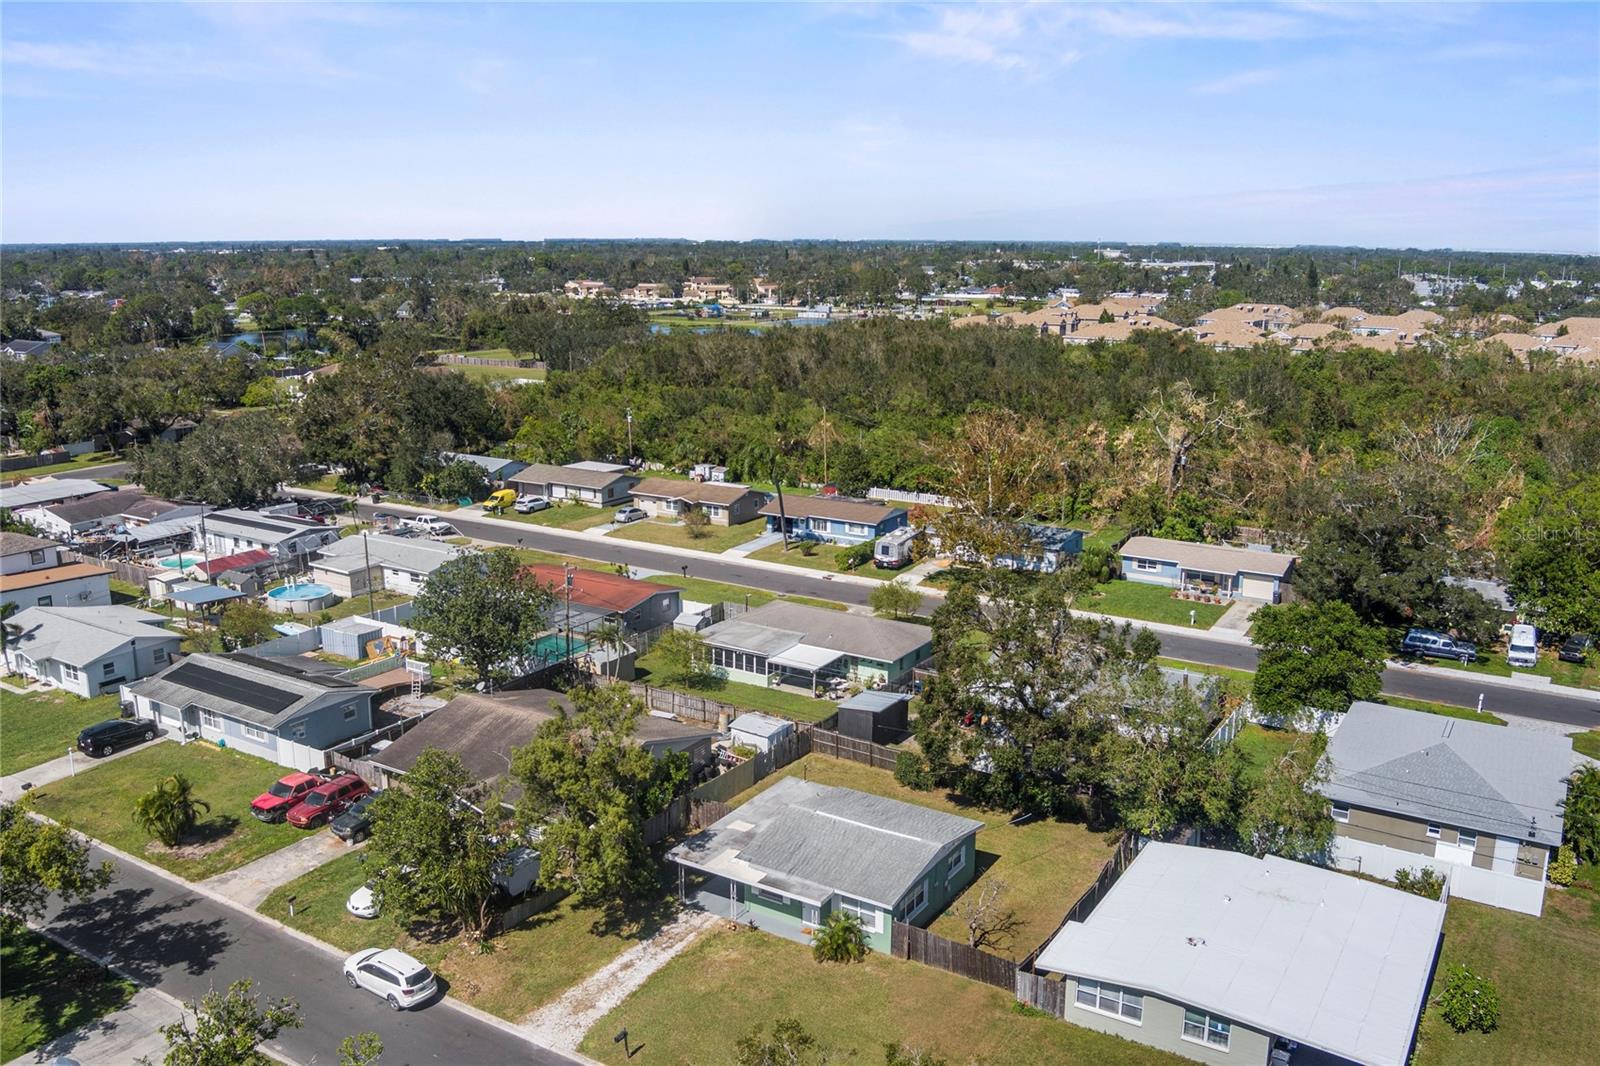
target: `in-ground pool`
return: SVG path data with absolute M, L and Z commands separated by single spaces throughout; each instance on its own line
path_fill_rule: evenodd
M 541 636 L 534 641 L 529 650 L 530 656 L 538 661 L 551 662 L 560 661 L 567 656 L 567 638 L 561 633 L 549 633 Z M 575 657 L 582 654 L 588 646 L 588 642 L 580 637 L 573 636 L 571 646 L 571 654 Z
M 181 554 L 160 559 L 157 565 L 163 568 L 172 569 L 186 569 L 191 566 L 197 565 L 205 560 L 205 556 L 196 554 Z
M 295 613 L 311 613 L 323 610 L 336 602 L 338 598 L 330 587 L 322 583 L 306 582 L 273 588 L 267 592 L 268 604 L 278 610 L 286 610 Z

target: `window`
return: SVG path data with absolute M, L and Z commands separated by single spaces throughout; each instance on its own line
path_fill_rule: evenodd
M 1151 572 L 1157 571 L 1161 569 L 1160 563 L 1154 561 L 1142 559 L 1136 559 L 1134 562 L 1134 569 L 1138 571 Z
M 1142 1025 L 1143 995 L 1118 986 L 1087 980 L 1079 980 L 1075 1000 L 1077 1006 L 1125 1019 Z
M 38 597 L 36 604 L 38 606 L 44 606 L 48 607 L 53 605 L 53 597 L 49 595 Z
M 1476 848 L 1478 834 L 1474 831 L 1462 829 L 1458 831 L 1458 845 L 1470 848 Z
M 846 896 L 839 896 L 839 909 L 844 912 L 858 917 L 865 932 L 873 933 L 881 931 L 881 920 L 880 913 L 876 906 L 870 903 L 856 900 Z
M 267 739 L 267 731 L 244 724 L 242 727 L 243 736 L 248 739 L 258 742 L 265 742 Z
M 1336 802 L 1331 804 L 1331 816 L 1334 821 L 1344 823 L 1349 822 L 1349 806 L 1346 804 Z
M 1228 1050 L 1231 1039 L 1231 1023 L 1198 1011 L 1186 1010 L 1184 1015 L 1183 1030 L 1183 1038 L 1217 1047 L 1223 1050 Z
M 1439 825 L 1431 823 L 1427 825 L 1426 834 L 1429 838 L 1436 839 L 1440 838 L 1441 834 L 1441 829 Z
M 758 898 L 779 905 L 785 905 L 789 903 L 789 898 L 782 894 L 758 887 L 753 888 L 754 895 Z
M 343 720 L 350 721 L 355 719 L 357 714 L 357 709 L 353 706 L 346 708 L 343 712 Z
M 80 676 L 80 671 L 76 666 L 69 664 L 63 664 L 62 669 L 64 679 L 74 681 L 79 680 Z
M 29 561 L 30 565 L 43 565 L 45 562 L 45 552 L 42 550 L 30 550 L 29 555 Z
M 945 868 L 945 874 L 947 881 L 960 872 L 965 867 L 965 849 L 963 844 L 946 857 Z
M 306 725 L 302 722 L 294 725 L 291 733 L 291 737 L 296 740 L 304 740 L 306 733 Z
M 219 715 L 212 711 L 206 710 L 201 710 L 201 722 L 203 727 L 214 729 L 222 729 L 221 720 Z
M 103 663 L 103 678 L 109 678 L 113 676 L 115 672 L 115 664 L 111 662 Z
M 160 663 L 167 661 L 167 650 L 163 647 L 156 647 L 153 651 L 153 662 Z
M 920 881 L 910 894 L 903 900 L 896 912 L 896 919 L 902 921 L 909 921 L 922 911 L 927 906 L 927 880 Z

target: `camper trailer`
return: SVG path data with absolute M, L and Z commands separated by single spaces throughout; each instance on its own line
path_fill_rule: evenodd
M 873 560 L 875 567 L 882 569 L 897 569 L 904 568 L 912 562 L 912 547 L 915 540 L 923 533 L 917 527 L 905 526 L 893 530 L 878 539 L 874 547 Z

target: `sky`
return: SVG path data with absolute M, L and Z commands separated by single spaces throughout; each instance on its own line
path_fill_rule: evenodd
M 9 243 L 312 239 L 638 237 L 1171 241 L 1237 244 L 1314 244 L 1600 253 L 1600 3 L 1504 4 L 699 4 L 693 5 L 5 4 L 0 21 L 0 239 Z

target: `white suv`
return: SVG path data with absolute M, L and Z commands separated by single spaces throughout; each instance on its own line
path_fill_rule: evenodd
M 393 1010 L 409 1009 L 421 1005 L 437 991 L 437 982 L 432 972 L 418 960 L 396 949 L 367 949 L 349 957 L 344 964 L 344 974 L 352 987 L 364 989 L 384 999 Z

